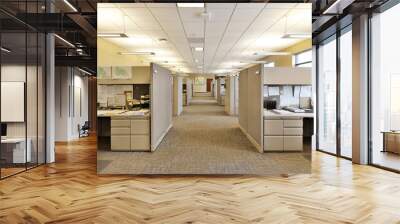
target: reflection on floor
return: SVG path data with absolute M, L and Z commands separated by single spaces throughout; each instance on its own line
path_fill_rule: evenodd
M 213 98 L 209 97 L 195 98 L 192 104 L 184 108 L 182 115 L 174 119 L 173 127 L 164 139 L 157 150 L 153 153 L 143 152 L 122 152 L 98 151 L 98 173 L 103 174 L 240 174 L 273 175 L 301 173 L 310 173 L 310 158 L 301 153 L 259 153 L 252 145 L 239 128 L 237 117 L 225 115 L 223 106 L 219 106 Z
M 350 161 L 318 152 L 313 152 L 312 174 L 305 174 L 275 177 L 245 176 L 160 176 L 96 175 L 96 138 L 90 137 L 66 144 L 56 144 L 56 163 L 42 166 L 21 174 L 0 181 L 0 223 L 141 223 L 145 224 L 166 223 L 280 223 L 284 224 L 301 223 L 399 223 L 400 217 L 400 191 L 400 175 L 369 166 L 354 165 Z
M 375 151 L 373 155 L 373 164 L 374 164 L 392 169 L 394 169 L 400 171 L 400 155 L 398 154 L 393 153 L 389 152 L 385 152 Z

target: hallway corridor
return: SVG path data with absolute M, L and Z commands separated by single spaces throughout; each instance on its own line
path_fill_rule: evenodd
M 98 151 L 98 173 L 103 174 L 181 174 L 244 174 L 267 175 L 277 175 L 289 173 L 304 173 L 310 171 L 310 161 L 304 157 L 302 153 L 259 153 L 252 145 L 239 128 L 237 117 L 225 115 L 223 106 L 218 105 L 212 97 L 194 97 L 190 106 L 186 106 L 180 116 L 174 118 L 173 127 L 166 136 L 155 152 L 120 152 Z

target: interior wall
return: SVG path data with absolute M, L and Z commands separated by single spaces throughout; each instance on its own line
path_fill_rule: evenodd
M 263 59 L 264 60 L 268 62 L 273 62 L 275 63 L 275 67 L 293 67 L 293 54 L 295 54 L 312 48 L 312 41 L 311 39 L 307 39 L 297 43 L 285 49 L 281 50 L 283 52 L 288 52 L 292 54 L 290 55 L 284 55 L 268 56 Z
M 169 70 L 160 66 L 156 64 L 152 63 L 151 66 L 151 108 L 151 150 L 154 152 L 164 137 L 172 126 L 173 99 L 172 95 L 173 91 L 173 80 L 171 74 Z
M 98 79 L 97 82 L 99 84 L 109 84 L 107 85 L 116 84 L 150 84 L 150 67 L 148 66 L 130 66 L 132 70 L 132 78 L 130 79 Z
M 263 65 L 256 65 L 240 72 L 239 75 L 239 123 L 242 130 L 257 149 L 260 152 L 262 152 L 263 146 L 262 135 L 263 137 L 263 93 Z
M 68 141 L 79 138 L 78 125 L 82 126 L 84 122 L 89 120 L 89 100 L 88 81 L 88 77 L 83 75 L 79 70 L 71 67 L 56 67 L 55 110 L 55 123 L 56 127 L 55 132 L 55 141 Z

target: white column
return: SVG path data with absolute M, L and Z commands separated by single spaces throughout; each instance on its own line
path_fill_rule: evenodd
M 352 105 L 352 148 L 353 146 L 352 155 L 352 159 L 354 163 L 361 164 L 368 164 L 368 88 L 368 15 L 363 15 L 353 20 L 352 29 L 352 71 L 353 75 L 352 82 L 352 92 L 353 96 Z
M 46 61 L 47 65 L 46 70 L 46 163 L 50 163 L 55 162 L 55 146 L 54 142 L 55 130 L 55 43 L 53 34 L 47 34 L 46 41 Z

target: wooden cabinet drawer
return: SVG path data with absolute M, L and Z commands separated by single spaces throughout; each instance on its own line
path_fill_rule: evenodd
M 130 151 L 131 145 L 130 143 L 131 141 L 130 135 L 115 135 L 117 136 L 112 135 L 111 138 L 111 150 L 124 151 Z
M 145 151 L 143 150 L 149 151 L 150 149 L 150 142 L 149 135 L 131 135 L 131 150 L 134 151 L 136 150 L 141 151 Z
M 303 127 L 303 120 L 301 119 L 298 119 L 294 120 L 284 120 L 284 127 Z
M 111 123 L 111 127 L 130 127 L 130 120 L 113 120 L 112 118 Z
M 126 127 L 115 127 L 111 128 L 111 135 L 130 135 L 130 130 L 131 132 L 130 128 Z
M 283 136 L 264 136 L 264 151 L 283 151 L 284 146 L 283 141 Z
M 134 135 L 139 134 L 146 135 L 144 134 L 149 134 L 149 128 L 150 130 L 149 124 L 149 120 L 131 120 L 131 134 Z
M 275 135 L 273 136 L 279 135 L 283 135 L 283 120 L 264 120 L 264 135 Z
M 284 135 L 287 136 L 302 136 L 303 134 L 303 128 L 284 128 Z
M 301 136 L 284 136 L 284 151 L 303 151 L 303 137 Z

